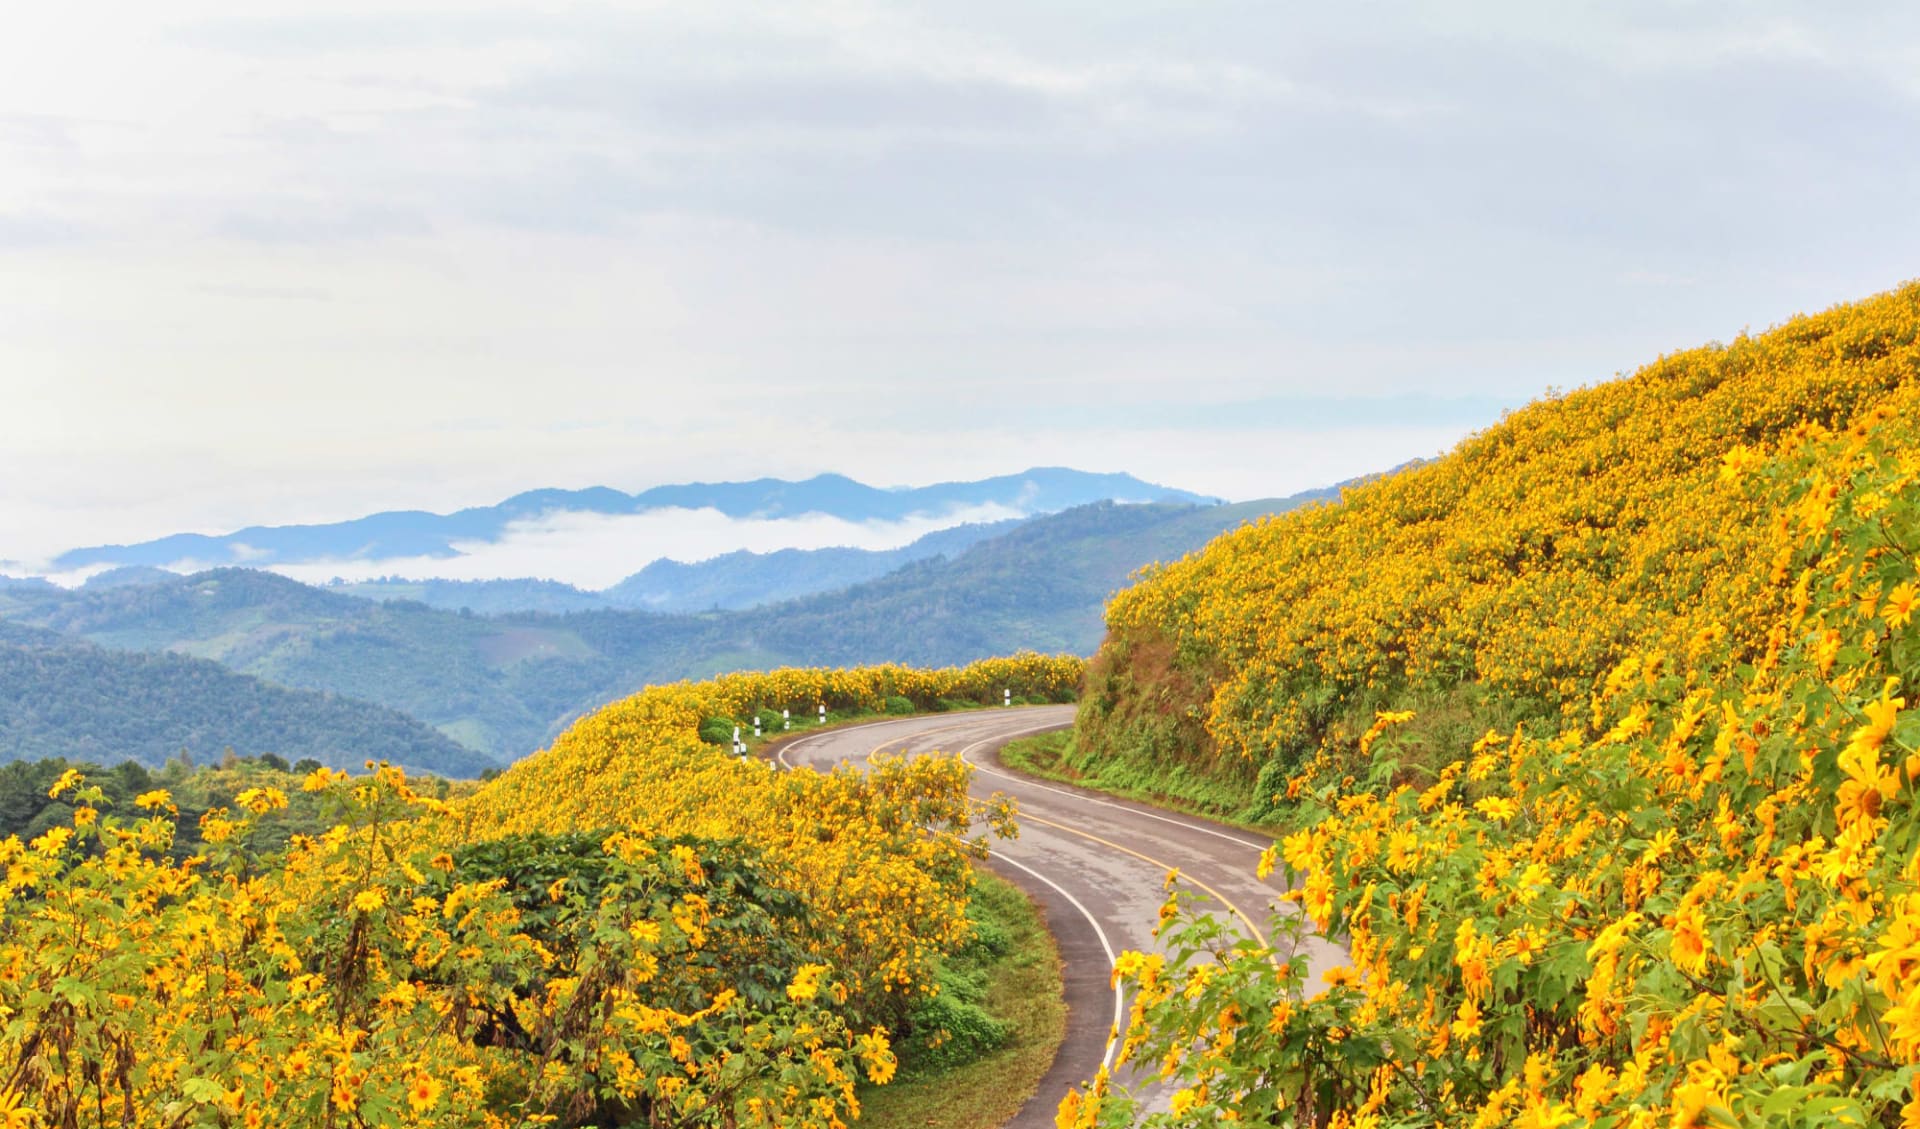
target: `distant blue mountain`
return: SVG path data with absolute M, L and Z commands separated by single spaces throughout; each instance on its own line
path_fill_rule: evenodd
M 882 576 L 908 564 L 938 557 L 956 557 L 977 543 L 1009 532 L 1021 519 L 1009 519 L 1002 522 L 960 525 L 925 535 L 906 546 L 890 550 L 866 550 L 854 548 L 786 549 L 764 554 L 741 550 L 691 564 L 670 560 L 658 560 L 600 594 L 613 606 L 660 612 L 688 612 L 745 609 L 844 588 Z
M 634 495 L 601 486 L 582 490 L 542 489 L 519 494 L 497 505 L 441 514 L 418 511 L 391 511 L 331 524 L 249 527 L 226 535 L 179 534 L 137 544 L 100 546 L 72 550 L 55 559 L 54 570 L 62 572 L 104 565 L 164 567 L 187 561 L 198 567 L 241 565 L 257 567 L 315 561 L 456 557 L 455 543 L 499 540 L 510 523 L 560 511 L 616 515 L 668 508 L 712 508 L 734 518 L 787 518 L 810 514 L 829 515 L 854 522 L 896 521 L 919 515 L 941 516 L 974 506 L 997 505 L 1023 515 L 1050 513 L 1101 500 L 1215 503 L 1216 499 L 1148 483 L 1127 474 L 1096 474 L 1064 468 L 1034 468 L 1019 474 L 906 489 L 878 489 L 832 473 L 797 482 L 770 478 L 738 483 L 699 483 L 655 487 Z
M 389 578 L 355 582 L 335 581 L 326 590 L 376 600 L 411 600 L 437 609 L 496 615 L 529 612 L 551 614 L 610 609 L 674 612 L 744 609 L 846 587 L 879 577 L 906 564 L 941 556 L 954 557 L 979 542 L 1005 533 L 1027 519 L 1017 518 L 991 523 L 968 523 L 932 532 L 905 546 L 889 550 L 849 548 L 785 549 L 764 553 L 741 550 L 690 563 L 662 558 L 609 588 L 594 592 L 550 580 L 528 579 L 461 580 Z M 99 580 L 136 571 L 118 568 L 87 583 L 93 589 Z M 175 574 L 149 569 L 160 579 L 175 579 Z

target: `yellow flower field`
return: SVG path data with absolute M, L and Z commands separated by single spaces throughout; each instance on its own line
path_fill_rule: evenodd
M 769 703 L 871 705 L 891 696 L 1059 695 L 1078 685 L 1079 660 L 1024 656 L 953 670 L 784 671 L 650 689 L 584 719 L 555 743 L 464 800 L 436 800 L 388 765 L 357 776 L 320 769 L 303 782 L 336 821 L 319 836 L 294 836 L 284 852 L 257 853 L 251 844 L 289 805 L 285 790 L 251 787 L 199 820 L 204 853 L 177 856 L 172 796 L 148 791 L 121 813 L 77 770 L 54 782 L 53 794 L 74 804 L 74 819 L 30 841 L 0 840 L 0 1126 L 507 1126 L 608 1124 L 842 1127 L 859 1116 L 858 1082 L 886 1083 L 897 1069 L 889 1030 L 933 984 L 933 960 L 966 938 L 971 823 L 989 812 L 966 796 L 967 768 L 955 759 L 896 760 L 867 773 L 780 773 L 697 740 L 699 720 Z
M 1125 1050 L 1178 1083 L 1168 1123 L 1373 1126 L 1920 1125 L 1920 709 L 1920 286 L 1912 286 L 1727 345 L 1674 354 L 1626 378 L 1531 405 L 1434 461 L 1350 491 L 1340 504 L 1262 522 L 1150 575 L 1112 603 L 1110 644 L 1094 662 L 1078 740 L 1088 757 L 1137 755 L 1153 708 L 1189 715 L 1204 747 L 1186 755 L 1251 762 L 1252 807 L 1289 827 L 1277 848 L 1308 924 L 1348 941 L 1352 968 L 1312 985 L 1184 910 L 1166 924 L 1175 960 L 1127 967 L 1138 996 Z M 1062 1109 L 1062 1125 L 1127 1123 L 1138 1113 L 1103 1082 Z

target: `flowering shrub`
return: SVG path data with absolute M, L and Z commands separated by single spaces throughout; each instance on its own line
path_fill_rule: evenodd
M 967 940 L 966 903 L 971 863 L 985 848 L 967 829 L 980 817 L 1003 826 L 1010 813 L 1003 805 L 982 806 L 966 796 L 970 769 L 955 757 L 881 758 L 867 771 L 774 773 L 766 763 L 719 754 L 697 737 L 699 724 L 710 715 L 740 716 L 764 704 L 872 708 L 896 693 L 922 700 L 998 697 L 1003 687 L 1028 696 L 1070 694 L 1080 675 L 1080 659 L 1029 655 L 936 672 L 890 667 L 730 675 L 708 682 L 651 688 L 580 720 L 547 751 L 518 764 L 459 808 L 468 835 L 475 838 L 561 827 L 631 826 L 657 833 L 744 840 L 763 851 L 766 864 L 807 903 L 810 912 L 794 923 L 803 948 L 840 971 L 849 993 L 848 1012 L 866 1022 L 891 1023 L 903 1017 L 915 994 L 933 990 L 933 961 Z
M 1159 1123 L 1305 1125 L 1920 1125 L 1920 819 L 1914 807 L 1920 768 L 1920 481 L 1920 288 L 1911 288 L 1715 352 L 1684 353 L 1630 379 L 1524 411 L 1435 465 L 1361 490 L 1344 506 L 1241 535 L 1155 577 L 1115 605 L 1119 629 L 1177 630 L 1176 606 L 1199 622 L 1182 645 L 1221 664 L 1206 727 L 1224 747 L 1287 750 L 1285 769 L 1267 773 L 1288 829 L 1262 865 L 1285 868 L 1301 916 L 1275 925 L 1345 938 L 1352 962 L 1321 981 L 1177 907 L 1167 918 L 1168 957 L 1123 956 L 1119 972 L 1137 991 L 1123 1055 L 1160 1066 L 1177 1088 Z M 1446 679 L 1477 682 L 1540 708 L 1439 756 L 1407 748 L 1419 717 L 1392 705 Z M 1103 1079 L 1062 1108 L 1062 1125 L 1127 1124 L 1141 1112 Z M 1304 620 L 1260 643 L 1223 625 L 1233 603 L 1269 626 L 1296 610 Z M 1475 492 L 1516 506 L 1494 531 L 1471 528 Z M 1324 722 L 1359 702 L 1373 713 L 1364 731 L 1347 737 Z M 1281 579 L 1265 550 L 1291 564 L 1318 561 L 1316 577 Z M 1312 593 L 1299 608 L 1272 607 L 1276 584 Z M 1375 545 L 1363 576 L 1349 553 Z
M 697 723 L 776 692 L 840 696 L 1070 689 L 1078 661 L 1021 658 L 956 672 L 787 672 L 651 690 L 603 710 L 468 799 L 450 802 L 419 793 L 398 768 L 372 764 L 364 777 L 319 769 L 301 787 L 329 813 L 327 831 L 283 839 L 286 790 L 251 786 L 197 820 L 202 852 L 173 857 L 177 810 L 167 790 L 141 793 L 123 813 L 76 769 L 49 789 L 74 814 L 34 840 L 0 839 L 0 1126 L 498 1126 L 611 1124 L 841 1127 L 858 1116 L 857 1081 L 887 1082 L 897 1068 L 886 1025 L 931 988 L 934 957 L 965 940 L 968 862 L 984 845 L 965 836 L 976 816 L 1006 817 L 967 799 L 967 768 L 956 759 L 893 760 L 867 773 L 776 773 L 700 742 Z
M 1920 284 L 1720 346 L 1676 353 L 1632 375 L 1522 408 L 1441 458 L 1348 490 L 1340 503 L 1279 515 L 1229 533 L 1182 561 L 1153 570 L 1109 605 L 1110 640 L 1093 662 L 1079 716 L 1077 744 L 1099 755 L 1155 755 L 1226 772 L 1250 765 L 1268 772 L 1249 802 L 1262 808 L 1296 767 L 1329 745 L 1350 751 L 1377 711 L 1425 699 L 1419 730 L 1449 717 L 1555 721 L 1585 712 L 1592 684 L 1630 654 L 1655 649 L 1683 656 L 1705 631 L 1737 661 L 1756 661 L 1791 593 L 1775 577 L 1771 502 L 1725 487 L 1722 460 L 1761 461 L 1799 426 L 1843 429 L 1910 392 L 1920 365 Z

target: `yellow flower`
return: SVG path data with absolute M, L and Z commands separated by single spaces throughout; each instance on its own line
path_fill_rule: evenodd
M 1687 1080 L 1674 1087 L 1672 1098 L 1672 1129 L 1692 1129 L 1717 1123 L 1735 1124 L 1728 1105 L 1725 1079 L 1707 1063 L 1695 1062 L 1689 1065 Z
M 1482 1014 L 1477 1004 L 1470 998 L 1460 1005 L 1456 1013 L 1456 1017 L 1449 1026 L 1453 1035 L 1463 1040 L 1474 1038 L 1480 1034 L 1482 1029 Z
M 1316 868 L 1310 875 L 1301 892 L 1301 903 L 1312 922 L 1323 932 L 1329 927 L 1333 911 L 1331 875 L 1325 870 Z
M 828 970 L 828 966 L 821 964 L 803 964 L 798 969 L 793 980 L 786 989 L 789 998 L 798 1001 L 806 1001 L 814 999 L 818 993 L 821 979 Z
M 1361 984 L 1361 977 L 1358 971 L 1350 965 L 1341 965 L 1327 970 L 1322 977 L 1323 981 L 1329 988 L 1338 987 L 1353 987 Z
M 257 815 L 287 807 L 289 799 L 279 788 L 266 787 L 245 789 L 235 797 L 235 803 Z
M 354 896 L 352 903 L 354 909 L 363 912 L 373 912 L 385 905 L 385 893 L 381 888 L 373 887 L 361 891 Z
M 1765 461 L 1764 455 L 1745 445 L 1736 445 L 1724 453 L 1721 460 L 1720 479 L 1728 482 L 1740 480 Z
M 891 1050 L 887 1034 L 883 1028 L 876 1026 L 869 1033 L 856 1037 L 857 1052 L 865 1063 L 867 1076 L 872 1083 L 884 1085 L 892 1079 L 897 1069 L 897 1059 Z
M 65 847 L 72 837 L 72 829 L 68 827 L 53 827 L 32 841 L 31 846 L 37 853 L 49 857 L 59 854 Z
M 1704 971 L 1707 963 L 1708 949 L 1704 931 L 1704 918 L 1698 906 L 1689 906 L 1681 909 L 1676 915 L 1669 948 L 1669 954 L 1675 965 L 1691 975 L 1697 976 Z
M 1512 819 L 1519 809 L 1517 804 L 1510 798 L 1498 796 L 1490 796 L 1475 803 L 1474 808 L 1497 822 L 1505 822 Z
M 1868 722 L 1855 730 L 1840 757 L 1842 764 L 1856 764 L 1871 763 L 1877 760 L 1879 751 L 1895 725 L 1899 711 L 1905 704 L 1905 698 L 1884 697 L 1863 707 Z
M 1882 606 L 1882 612 L 1889 624 L 1895 627 L 1905 626 L 1915 614 L 1916 605 L 1920 605 L 1920 590 L 1913 581 L 1907 581 L 1894 588 L 1888 595 Z
M 434 1108 L 438 1103 L 444 1087 L 439 1080 L 423 1072 L 415 1074 L 407 1090 L 407 1099 L 410 1106 L 416 1114 L 424 1113 Z
M 23 1106 L 24 1095 L 17 1091 L 0 1092 L 0 1129 L 33 1129 L 40 1119 L 36 1111 L 30 1107 Z

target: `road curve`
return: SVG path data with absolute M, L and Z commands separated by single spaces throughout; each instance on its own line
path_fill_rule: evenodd
M 1250 832 L 1019 774 L 1000 763 L 997 750 L 1016 737 L 1069 727 L 1074 706 L 1041 706 L 902 718 L 825 731 L 793 739 L 777 749 L 774 759 L 789 768 L 805 765 L 825 770 L 842 761 L 861 762 L 874 752 L 943 752 L 959 754 L 977 766 L 972 791 L 981 798 L 1000 790 L 1017 801 L 1019 838 L 994 841 L 989 867 L 1025 890 L 1041 906 L 1062 954 L 1068 1017 L 1066 1037 L 1038 1092 L 1009 1124 L 1010 1129 L 1044 1129 L 1053 1125 L 1057 1104 L 1069 1089 L 1085 1082 L 1113 1056 L 1115 1025 L 1124 1021 L 1125 999 L 1109 983 L 1113 958 L 1123 950 L 1160 951 L 1153 933 L 1168 871 L 1178 868 L 1183 889 L 1213 899 L 1213 909 L 1247 935 L 1262 936 L 1282 887 L 1255 877 L 1257 858 L 1270 841 Z M 1346 959 L 1340 948 L 1317 938 L 1308 941 L 1310 981 Z

